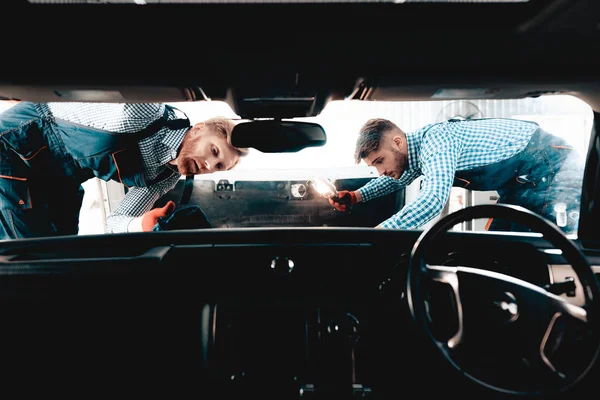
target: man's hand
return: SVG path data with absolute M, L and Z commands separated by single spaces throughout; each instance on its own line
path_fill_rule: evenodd
M 328 199 L 330 203 L 336 210 L 344 212 L 348 210 L 348 206 L 354 206 L 357 202 L 357 194 L 353 191 L 341 190 L 343 191 L 338 191 L 337 196 L 332 198 Z
M 141 220 L 142 231 L 147 232 L 152 231 L 157 222 L 159 218 L 164 217 L 171 214 L 175 209 L 176 205 L 173 201 L 169 201 L 165 206 L 161 208 L 157 208 L 153 209 L 142 215 Z

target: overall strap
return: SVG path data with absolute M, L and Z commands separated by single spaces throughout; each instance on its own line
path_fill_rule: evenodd
M 184 205 L 188 204 L 191 197 L 192 191 L 193 191 L 194 175 L 187 175 L 185 181 L 184 186 L 179 204 L 183 204 Z
M 175 107 L 165 104 L 165 112 L 164 117 L 156 121 L 139 133 L 144 138 L 151 135 L 159 130 L 164 126 L 168 127 L 171 130 L 177 130 L 184 129 L 191 126 L 189 118 L 185 118 L 168 120 L 168 111 L 170 110 L 174 112 L 177 111 L 185 115 L 182 111 Z M 189 174 L 186 178 L 181 198 L 178 204 L 187 204 L 189 201 L 193 187 L 194 176 Z M 153 180 L 158 181 L 167 177 L 173 172 L 168 169 Z M 146 132 L 147 129 L 150 132 Z
M 172 111 L 175 115 L 175 111 L 178 111 L 184 115 L 187 115 L 180 110 L 172 106 L 165 104 L 165 109 L 162 117 L 154 121 L 145 128 L 127 137 L 135 141 L 140 141 L 155 134 L 165 127 L 172 131 L 185 129 L 191 126 L 189 118 L 178 118 L 169 120 L 169 111 Z M 171 169 L 167 168 L 153 179 L 147 183 L 149 184 L 153 184 L 169 177 L 173 172 Z
M 194 175 L 187 175 L 185 181 L 184 186 L 180 200 L 179 204 L 185 205 L 189 203 L 193 189 Z M 174 107 L 166 105 L 168 108 L 182 112 L 182 111 Z M 168 122 L 182 121 L 186 120 L 181 119 L 179 120 L 173 120 Z M 187 120 L 187 126 L 191 126 L 188 118 Z M 173 129 L 183 129 L 181 128 L 170 128 Z
M 135 134 L 136 139 L 140 140 L 148 137 L 156 133 L 164 127 L 166 127 L 171 130 L 179 130 L 187 128 L 191 126 L 189 118 L 181 118 L 170 120 L 168 118 L 169 114 L 169 110 L 174 111 L 178 111 L 182 113 L 179 109 L 165 104 L 165 110 L 162 118 L 157 119 L 142 130 Z

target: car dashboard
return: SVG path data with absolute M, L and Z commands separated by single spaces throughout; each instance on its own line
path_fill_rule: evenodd
M 390 398 L 418 389 L 419 393 L 442 394 L 445 386 L 466 384 L 433 353 L 433 348 L 417 333 L 406 302 L 406 275 L 410 253 L 421 232 L 352 228 L 218 229 L 70 237 L 7 242 L 0 259 L 0 305 L 3 311 L 2 342 L 11 344 L 3 352 L 3 372 L 8 386 L 23 391 L 78 395 L 88 391 L 142 395 L 208 395 L 226 398 L 252 393 L 268 398 L 348 398 L 361 397 Z M 559 283 L 574 275 L 541 237 L 448 232 L 430 262 L 442 265 L 465 265 L 506 273 L 542 287 Z M 429 376 L 441 384 L 423 386 L 414 384 Z M 590 254 L 595 270 L 600 272 L 600 255 Z M 580 293 L 562 293 L 568 300 L 577 303 Z

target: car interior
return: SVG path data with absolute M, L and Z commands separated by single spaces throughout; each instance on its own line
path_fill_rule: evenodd
M 3 26 L 0 102 L 5 109 L 20 102 L 173 103 L 190 115 L 205 105 L 237 119 L 231 142 L 254 152 L 234 171 L 183 179 L 155 204 L 200 205 L 210 226 L 141 233 L 103 233 L 103 227 L 86 234 L 0 241 L 0 390 L 7 398 L 62 397 L 160 398 L 395 399 L 445 397 L 585 399 L 593 396 L 600 373 L 600 135 L 600 3 L 596 0 L 275 0 L 127 0 L 113 1 L 25 0 L 0 3 Z M 523 208 L 496 204 L 493 193 L 480 202 L 471 191 L 455 191 L 443 214 L 421 229 L 375 229 L 376 225 L 405 206 L 419 189 L 418 184 L 341 212 L 333 209 L 319 188 L 354 190 L 377 178 L 376 170 L 354 165 L 352 150 L 361 122 L 381 115 L 411 129 L 437 120 L 520 116 L 553 126 L 579 145 L 584 157 L 580 202 L 571 214 L 573 231 Z M 128 190 L 111 181 L 98 186 L 103 195 L 94 203 L 103 219 Z M 487 232 L 475 222 L 501 218 L 530 228 L 524 232 Z M 196 117 L 212 116 L 208 107 Z

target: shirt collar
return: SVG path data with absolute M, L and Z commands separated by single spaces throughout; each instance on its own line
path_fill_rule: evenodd
M 420 171 L 419 158 L 420 150 L 423 137 L 424 133 L 428 130 L 431 125 L 428 125 L 415 131 L 406 134 L 408 154 L 408 165 L 403 173 L 400 178 L 401 179 L 406 177 L 415 171 Z
M 161 142 L 166 148 L 168 150 L 161 154 L 160 164 L 165 164 L 177 157 L 179 149 L 185 136 L 189 129 L 188 127 L 184 129 L 176 130 L 175 131 L 167 130 L 164 134 Z
M 422 139 L 422 135 L 417 131 L 406 135 L 407 139 L 408 159 L 408 165 L 407 170 L 414 170 L 419 168 L 418 163 L 418 157 Z

